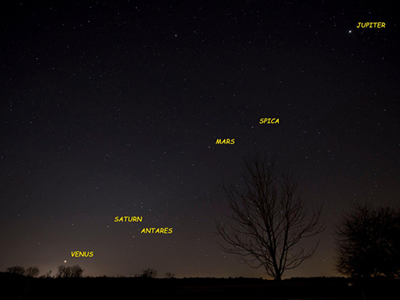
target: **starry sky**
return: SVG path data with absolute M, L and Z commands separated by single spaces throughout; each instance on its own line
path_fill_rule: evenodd
M 0 9 L 0 100 L 0 271 L 14 265 L 39 267 L 42 276 L 51 269 L 55 274 L 59 265 L 80 265 L 85 269 L 84 276 L 134 276 L 147 266 L 156 269 L 161 278 L 168 271 L 179 277 L 268 277 L 263 269 L 253 269 L 240 263 L 236 257 L 223 252 L 219 245 L 223 241 L 216 233 L 215 220 L 223 222 L 231 212 L 221 185 L 225 182 L 238 182 L 243 159 L 256 150 L 277 156 L 279 166 L 288 167 L 298 177 L 307 208 L 323 206 L 321 219 L 328 227 L 323 234 L 304 243 L 306 247 L 320 239 L 320 245 L 314 257 L 283 276 L 337 276 L 334 267 L 335 250 L 333 229 L 351 209 L 351 202 L 398 206 L 400 187 L 399 69 L 400 60 L 398 7 L 380 4 L 376 1 L 128 1 L 2 1 Z M 173 227 L 173 234 L 152 235 L 139 233 L 143 227 Z M 115 216 L 143 216 L 142 223 L 114 223 Z M 356 28 L 359 22 L 385 22 L 385 28 Z M 93 258 L 71 258 L 71 251 L 94 251 Z M 260 118 L 279 118 L 279 124 L 259 124 Z M 216 139 L 235 139 L 234 145 L 215 145 Z

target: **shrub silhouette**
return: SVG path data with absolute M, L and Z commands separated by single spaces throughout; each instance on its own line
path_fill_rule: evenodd
M 372 209 L 369 205 L 356 205 L 354 211 L 350 214 L 346 216 L 342 224 L 336 229 L 338 253 L 336 268 L 340 273 L 354 277 L 373 277 L 377 276 L 394 277 L 399 277 L 400 273 L 400 211 L 390 207 L 376 209 Z
M 10 267 L 5 270 L 10 273 L 19 275 L 23 275 L 25 274 L 25 270 L 24 267 L 18 266 L 12 266 L 14 267 Z
M 157 271 L 155 269 L 149 268 L 145 268 L 147 269 L 143 269 L 141 275 L 138 276 L 138 277 L 150 279 L 156 278 L 157 274 Z
M 30 277 L 34 277 L 38 276 L 39 272 L 39 269 L 36 267 L 30 267 L 26 269 L 25 274 L 26 276 Z
M 71 267 L 67 267 L 63 265 L 60 265 L 58 268 L 58 272 L 56 276 L 56 277 L 61 278 L 77 278 L 82 277 L 82 274 L 84 270 L 78 265 L 75 265 Z
M 51 276 L 52 270 L 48 271 L 45 275 L 40 276 L 40 278 L 50 278 Z
M 165 275 L 166 278 L 171 279 L 171 278 L 175 278 L 175 274 L 170 272 L 166 272 Z

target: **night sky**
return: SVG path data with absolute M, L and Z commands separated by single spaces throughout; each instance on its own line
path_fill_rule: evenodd
M 258 150 L 278 158 L 278 166 L 287 167 L 298 176 L 307 208 L 323 206 L 321 219 L 328 227 L 323 234 L 304 243 L 311 246 L 320 239 L 320 245 L 314 257 L 283 277 L 337 276 L 334 267 L 335 249 L 333 229 L 351 209 L 351 202 L 399 206 L 400 178 L 400 78 L 399 7 L 380 6 L 380 1 L 133 1 L 2 1 L 0 8 L 0 103 L 0 271 L 15 265 L 39 267 L 41 276 L 50 270 L 55 274 L 59 265 L 81 265 L 86 276 L 133 276 L 147 267 L 155 268 L 161 278 L 167 272 L 175 273 L 176 277 L 268 277 L 263 269 L 253 269 L 240 263 L 236 257 L 224 252 L 218 244 L 224 241 L 216 234 L 215 219 L 223 223 L 231 212 L 221 184 L 238 182 L 244 158 Z M 173 228 L 172 234 L 140 234 L 141 229 L 148 228 Z M 114 222 L 115 216 L 143 216 L 143 222 Z M 359 22 L 385 22 L 385 28 L 357 28 Z M 73 258 L 70 251 L 94 251 L 91 258 Z M 260 118 L 279 118 L 279 124 L 259 124 Z M 217 145 L 216 139 L 235 139 L 235 144 Z

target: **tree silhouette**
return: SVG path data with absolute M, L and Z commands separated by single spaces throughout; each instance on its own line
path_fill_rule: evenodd
M 12 266 L 14 267 L 9 267 L 5 270 L 8 272 L 14 274 L 20 275 L 24 275 L 25 273 L 25 271 L 24 267 L 18 266 Z
M 61 265 L 59 266 L 58 267 L 58 272 L 56 276 L 56 277 L 61 278 L 66 278 L 70 277 L 70 269 L 68 267 Z
M 75 278 L 82 277 L 83 271 L 84 271 L 79 265 L 75 265 L 71 267 L 71 277 Z
M 50 278 L 51 276 L 52 270 L 48 271 L 45 275 L 40 276 L 40 278 Z
M 336 268 L 340 273 L 354 277 L 372 277 L 376 276 L 399 277 L 400 273 L 400 211 L 390 207 L 375 209 L 368 205 L 355 205 L 354 211 L 346 216 L 342 224 L 336 228 L 337 240 L 336 240 L 338 256 L 336 262 Z
M 138 277 L 151 279 L 153 278 L 156 278 L 157 274 L 157 271 L 155 269 L 149 268 L 145 268 L 147 269 L 143 269 L 141 275 Z
M 25 274 L 26 276 L 30 277 L 34 277 L 38 276 L 39 272 L 39 269 L 36 267 L 30 267 L 26 269 Z
M 263 266 L 268 274 L 276 280 L 281 280 L 283 272 L 298 267 L 303 261 L 311 257 L 315 252 L 318 245 L 306 252 L 303 248 L 295 252 L 295 247 L 302 240 L 316 235 L 324 230 L 323 225 L 319 224 L 321 209 L 308 215 L 304 208 L 302 198 L 297 194 L 298 183 L 291 175 L 283 174 L 280 181 L 278 181 L 275 168 L 275 164 L 272 160 L 268 163 L 265 157 L 257 155 L 245 161 L 245 172 L 242 176 L 244 187 L 243 191 L 237 186 L 223 187 L 233 213 L 230 219 L 235 224 L 227 226 L 222 223 L 217 223 L 217 231 L 230 246 L 229 247 L 221 246 L 226 252 L 239 255 L 240 259 L 252 267 L 257 268 Z
M 58 272 L 56 276 L 56 277 L 61 278 L 75 278 L 82 277 L 82 274 L 84 270 L 78 265 L 75 265 L 71 267 L 67 267 L 63 265 L 60 265 L 58 268 Z
M 170 279 L 175 278 L 175 274 L 171 272 L 166 272 L 165 275 L 166 278 Z

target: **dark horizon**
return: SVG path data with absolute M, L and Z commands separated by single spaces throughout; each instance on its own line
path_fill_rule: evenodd
M 72 298 L 81 299 L 115 296 L 113 297 L 128 296 L 134 292 L 136 296 L 143 296 L 147 299 L 159 299 L 167 296 L 174 299 L 205 299 L 220 299 L 224 297 L 233 300 L 247 298 L 278 299 L 284 297 L 288 299 L 324 299 L 328 297 L 332 299 L 367 299 L 371 300 L 389 298 L 396 292 L 399 280 L 380 280 L 376 278 L 367 280 L 351 280 L 344 278 L 297 278 L 290 280 L 278 282 L 251 278 L 194 278 L 172 279 L 112 278 L 107 277 L 85 278 L 63 278 L 59 279 L 37 278 L 32 279 L 10 276 L 0 272 L 0 280 L 7 283 L 5 292 L 10 299 L 54 299 L 54 294 L 59 293 L 58 299 L 68 299 Z M 20 287 L 20 289 L 11 288 L 11 286 Z

